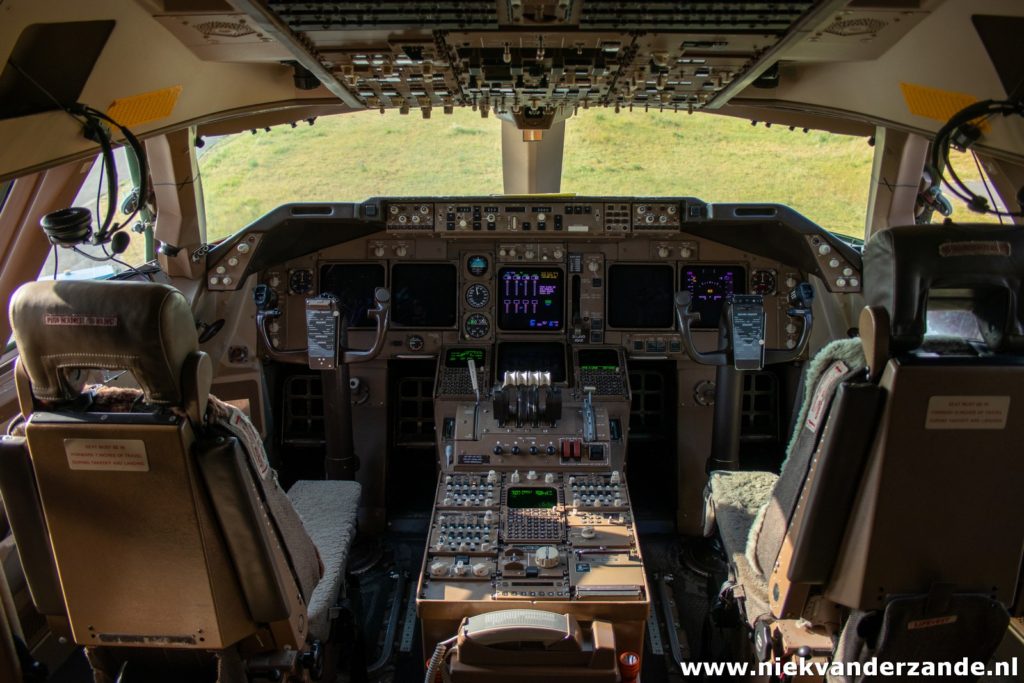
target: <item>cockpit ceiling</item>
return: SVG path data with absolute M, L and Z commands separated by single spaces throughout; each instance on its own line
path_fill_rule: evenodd
M 255 28 L 242 22 L 189 22 L 193 31 L 207 24 L 220 55 L 234 39 L 252 57 L 251 33 L 261 28 L 277 42 L 267 46 L 268 58 L 283 44 L 297 63 L 309 71 L 311 88 L 321 82 L 353 106 L 421 112 L 427 118 L 433 111 L 468 106 L 515 121 L 520 128 L 544 129 L 581 108 L 596 106 L 635 107 L 691 111 L 727 99 L 722 95 L 738 80 L 754 81 L 773 65 L 772 56 L 788 39 L 805 31 L 845 2 L 833 0 L 754 0 L 726 2 L 654 0 L 638 3 L 603 0 L 457 0 L 425 3 L 396 0 L 377 2 L 311 2 L 231 0 L 231 4 L 257 22 Z M 180 22 L 163 22 L 176 33 L 185 30 Z

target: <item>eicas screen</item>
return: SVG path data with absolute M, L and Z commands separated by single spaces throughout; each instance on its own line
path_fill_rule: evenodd
M 501 268 L 498 273 L 498 326 L 504 331 L 561 331 L 564 325 L 565 276 L 562 270 L 554 268 L 533 267 Z
M 446 328 L 454 327 L 457 319 L 457 267 L 452 264 L 399 263 L 392 266 L 392 319 L 398 327 Z
M 681 276 L 681 288 L 688 290 L 692 296 L 691 311 L 701 313 L 700 320 L 691 325 L 695 328 L 718 329 L 722 310 L 725 302 L 735 294 L 744 294 L 746 290 L 746 279 L 745 268 L 738 266 L 702 266 L 698 267 L 684 267 Z

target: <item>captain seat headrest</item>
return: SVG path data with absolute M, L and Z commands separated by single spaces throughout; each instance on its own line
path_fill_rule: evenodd
M 20 356 L 31 383 L 33 396 L 40 400 L 57 401 L 75 399 L 80 389 L 68 378 L 68 371 L 80 368 L 127 370 L 133 374 L 149 403 L 182 405 L 189 392 L 183 390 L 183 368 L 195 359 L 198 348 L 196 325 L 188 302 L 181 292 L 166 284 L 117 281 L 29 282 L 18 289 L 11 300 L 9 314 Z
M 891 349 L 894 353 L 920 347 L 926 331 L 926 314 L 929 291 L 935 289 L 965 289 L 972 292 L 972 309 L 978 319 L 983 337 L 991 349 L 1001 351 L 1024 351 L 1024 305 L 1021 298 L 1021 287 L 1024 280 L 1024 230 L 1014 227 L 945 224 L 896 227 L 879 232 L 866 243 L 863 255 L 865 305 L 883 307 L 889 315 L 891 331 Z

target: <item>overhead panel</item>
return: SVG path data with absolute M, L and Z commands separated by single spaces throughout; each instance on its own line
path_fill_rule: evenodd
M 408 112 L 419 109 L 426 118 L 435 109 L 450 111 L 455 107 L 473 107 L 486 116 L 493 111 L 525 129 L 544 129 L 580 108 L 599 107 L 693 110 L 701 108 L 737 78 L 748 74 L 818 3 L 813 0 L 755 0 L 727 2 L 650 0 L 640 3 L 594 0 L 460 0 L 423 3 L 398 0 L 371 2 L 294 2 L 269 0 L 265 9 L 295 35 L 305 54 L 295 56 L 304 65 L 311 55 L 364 106 Z

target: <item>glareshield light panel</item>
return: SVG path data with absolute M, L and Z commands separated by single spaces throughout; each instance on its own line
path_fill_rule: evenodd
M 553 268 L 524 267 L 520 268 L 501 268 L 498 273 L 498 325 L 503 331 L 561 331 L 564 326 L 565 274 L 561 269 Z

